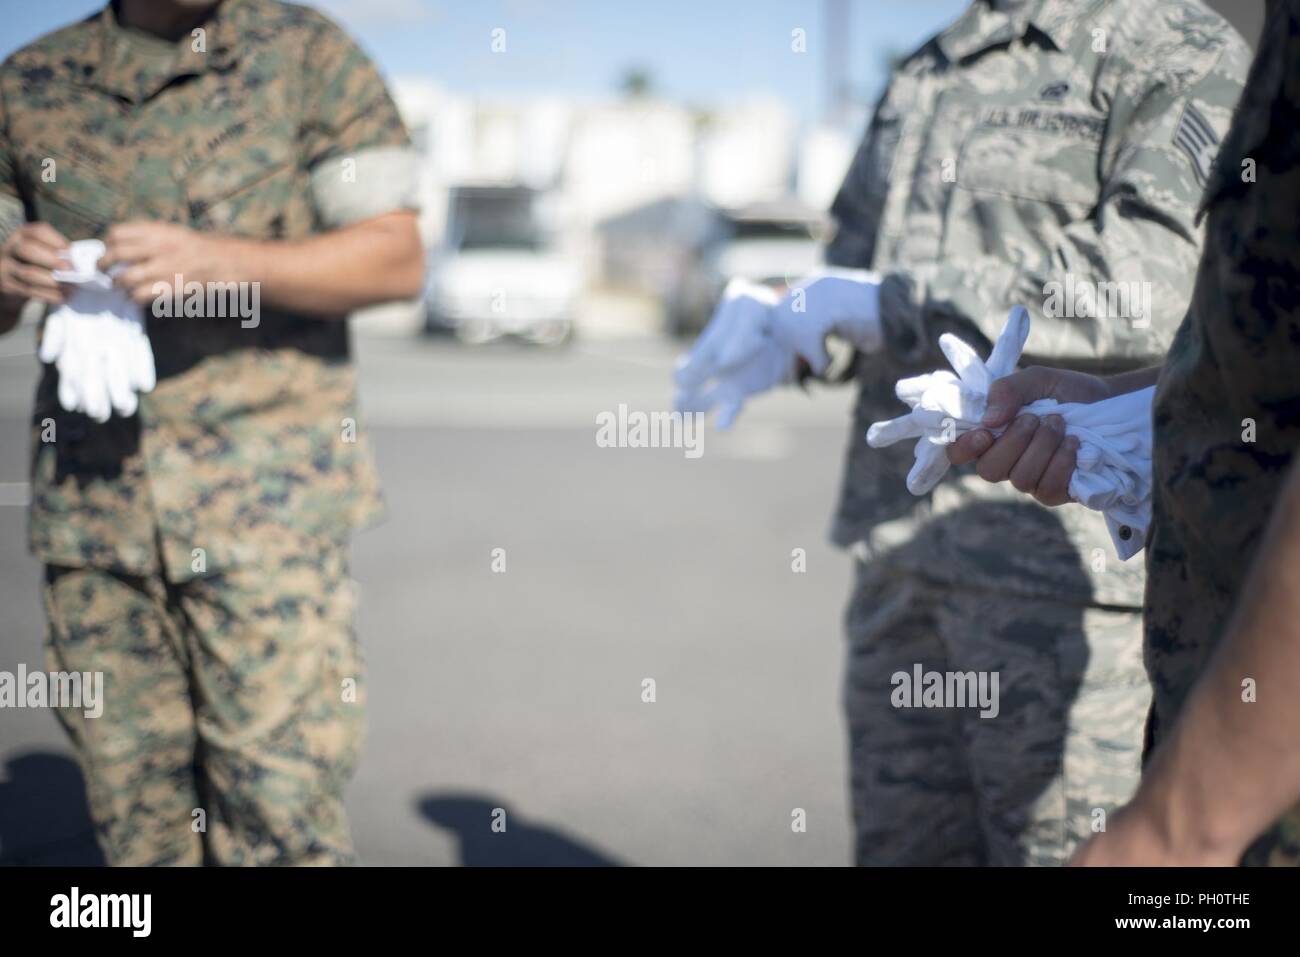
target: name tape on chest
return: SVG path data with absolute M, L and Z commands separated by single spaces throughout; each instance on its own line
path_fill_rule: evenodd
M 980 127 L 993 129 L 1022 130 L 1095 142 L 1100 142 L 1106 124 L 1102 118 L 1073 112 L 1035 107 L 992 107 L 984 111 L 980 120 Z

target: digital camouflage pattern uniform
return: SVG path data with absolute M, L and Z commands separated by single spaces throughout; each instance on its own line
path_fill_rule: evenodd
M 45 564 L 50 669 L 105 672 L 105 710 L 98 720 L 60 711 L 81 759 L 99 839 L 111 864 L 346 863 L 353 855 L 340 795 L 357 756 L 363 725 L 362 665 L 354 634 L 346 542 L 351 531 L 378 518 L 382 507 L 370 451 L 356 423 L 355 376 L 345 322 L 262 310 L 256 325 L 232 318 L 147 318 L 159 381 L 133 417 L 100 424 L 59 408 L 55 367 L 44 368 L 33 416 L 31 549 Z M 373 64 L 336 25 L 311 9 L 263 0 L 225 0 L 195 34 L 175 44 L 118 25 L 112 8 L 33 42 L 0 66 L 0 219 L 48 222 L 71 240 L 101 236 L 111 225 L 133 219 L 177 222 L 203 231 L 268 240 L 292 240 L 412 204 L 414 158 L 397 110 Z
M 1223 144 L 1205 199 L 1206 244 L 1191 305 L 1162 369 L 1155 402 L 1154 519 L 1147 557 L 1146 658 L 1154 690 L 1147 745 L 1154 748 L 1169 730 L 1226 627 L 1300 443 L 1300 177 L 1300 1 L 1269 0 L 1262 41 L 1233 125 Z M 1257 840 L 1242 859 L 1245 864 L 1300 865 L 1300 804 Z M 1258 674 L 1259 694 L 1280 693 Z M 1247 439 L 1248 419 L 1256 425 L 1253 439 Z
M 947 330 L 989 348 L 1013 303 L 1028 306 L 1034 319 L 1024 362 L 1115 371 L 1159 361 L 1189 301 L 1201 240 L 1194 214 L 1219 139 L 1226 130 L 1249 63 L 1249 48 L 1227 23 L 1196 0 L 980 0 L 897 67 L 831 210 L 838 226 L 827 260 L 879 271 L 886 349 L 880 356 L 857 356 L 859 390 L 833 538 L 862 557 L 846 619 L 848 640 L 845 692 L 857 861 L 862 864 L 1048 864 L 1061 862 L 1136 786 L 1143 716 L 1149 696 L 1140 661 L 1141 561 L 1119 562 L 1101 515 L 1081 509 L 1045 510 L 1008 486 L 983 483 L 970 469 L 956 470 L 928 497 L 910 496 L 903 481 L 912 463 L 910 443 L 877 451 L 863 441 L 869 424 L 904 412 L 892 389 L 898 378 L 948 366 L 935 345 Z M 891 676 L 918 663 L 928 671 L 997 671 L 1000 683 L 1000 715 L 981 719 L 977 709 L 896 709 L 891 704 Z M 1151 315 L 1047 314 L 1052 283 L 1149 282 Z

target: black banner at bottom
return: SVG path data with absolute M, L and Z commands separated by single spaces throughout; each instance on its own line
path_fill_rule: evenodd
M 989 940 L 988 934 L 1053 933 L 1039 942 L 1173 933 L 1178 939 L 1194 933 L 1229 944 L 1238 935 L 1289 927 L 1297 883 L 1292 870 L 1029 870 L 796 870 L 627 869 L 618 871 L 361 868 L 342 870 L 191 870 L 0 868 L 0 906 L 7 940 L 77 934 L 80 942 L 133 943 L 137 940 L 201 942 L 214 946 L 247 942 L 339 945 L 385 939 L 389 935 L 455 934 L 458 927 L 495 940 L 514 930 L 539 943 L 560 934 L 569 941 L 625 924 L 630 935 L 656 934 L 680 923 L 691 934 L 722 935 L 733 945 L 753 931 L 771 945 L 784 930 L 803 940 L 843 929 L 869 942 L 878 932 L 913 934 L 918 942 Z

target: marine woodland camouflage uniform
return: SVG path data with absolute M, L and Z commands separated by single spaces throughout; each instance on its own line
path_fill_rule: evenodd
M 114 864 L 334 864 L 353 860 L 340 793 L 354 766 L 363 730 L 362 666 L 354 633 L 346 544 L 352 530 L 378 519 L 382 507 L 370 451 L 356 421 L 356 384 L 346 323 L 263 309 L 255 323 L 236 317 L 147 318 L 159 381 L 134 416 L 101 424 L 59 408 L 55 367 L 45 367 L 33 413 L 30 548 L 45 565 L 50 669 L 105 672 L 105 709 L 97 720 L 67 708 L 59 713 L 79 753 L 100 843 Z M 23 47 L 0 66 L 0 221 L 45 221 L 72 240 L 101 236 L 111 225 L 137 219 L 180 223 L 201 231 L 266 240 L 294 240 L 413 204 L 414 162 L 407 134 L 375 66 L 337 26 L 311 9 L 264 0 L 224 0 L 202 27 L 176 44 L 120 26 L 111 8 Z
M 1230 131 L 1223 144 L 1204 200 L 1206 242 L 1191 305 L 1162 370 L 1155 403 L 1154 522 L 1147 551 L 1146 660 L 1154 691 L 1147 745 L 1154 747 L 1165 737 L 1226 627 L 1300 443 L 1300 175 L 1300 1 L 1269 0 L 1261 45 Z M 1300 804 L 1252 844 L 1242 860 L 1244 864 L 1300 865 Z M 1270 675 L 1242 675 L 1254 681 L 1256 695 L 1296 693 L 1270 684 Z
M 1025 304 L 1034 318 L 1024 362 L 1112 371 L 1159 362 L 1188 304 L 1202 237 L 1194 222 L 1196 206 L 1247 71 L 1249 48 L 1225 21 L 1195 0 L 1038 0 L 996 5 L 978 0 L 957 21 L 901 63 L 887 88 L 832 209 L 839 230 L 827 254 L 834 264 L 879 270 L 887 349 L 878 357 L 857 356 L 860 388 L 833 537 L 861 557 L 846 621 L 849 641 L 845 690 L 857 859 L 862 864 L 1049 864 L 1061 862 L 1135 787 L 1148 690 L 1140 662 L 1141 559 L 1119 562 L 1101 516 L 1082 509 L 1045 510 L 1008 486 L 990 486 L 968 470 L 955 470 L 931 495 L 918 500 L 904 488 L 912 448 L 870 449 L 863 440 L 869 424 L 905 411 L 892 392 L 896 379 L 946 365 L 935 344 L 949 330 L 989 347 L 1013 304 Z M 999 714 L 981 719 L 978 708 L 894 708 L 892 675 L 924 671 L 999 673 Z M 1096 315 L 1087 304 L 1117 289 L 1101 283 L 1136 283 L 1130 303 L 1114 299 L 1117 315 Z M 1135 315 L 1144 290 L 1149 291 L 1150 311 Z

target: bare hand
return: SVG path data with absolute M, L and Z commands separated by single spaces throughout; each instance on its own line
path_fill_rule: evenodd
M 134 301 L 145 305 L 162 293 L 157 284 L 164 284 L 169 295 L 180 275 L 180 283 L 218 281 L 223 282 L 238 281 L 227 263 L 227 242 L 220 237 L 209 236 L 178 224 L 146 221 L 133 221 L 111 227 L 104 238 L 106 252 L 98 264 L 103 272 L 119 264 L 127 267 L 115 280 L 115 284 L 127 290 Z
M 1136 800 L 1132 803 L 1111 814 L 1106 830 L 1097 834 L 1077 849 L 1067 864 L 1072 867 L 1125 866 L 1237 866 L 1240 854 L 1235 852 L 1205 849 L 1197 850 L 1176 848 L 1159 824 L 1157 816 L 1142 811 Z
M 49 224 L 41 222 L 23 224 L 11 234 L 0 247 L 0 294 L 21 299 L 35 299 L 52 304 L 61 304 L 64 298 L 61 288 L 53 277 L 53 271 L 70 266 L 65 254 L 70 242 Z
M 1022 407 L 1038 399 L 1053 398 L 1060 402 L 1094 402 L 1109 397 L 1110 389 L 1102 379 L 1082 373 L 1041 367 L 1030 367 L 993 382 L 982 424 L 990 428 L 1007 427 L 997 438 L 988 429 L 976 429 L 961 436 L 947 448 L 948 459 L 956 466 L 976 462 L 976 472 L 988 482 L 1010 481 L 1014 487 L 1051 507 L 1070 502 L 1068 486 L 1077 463 L 1078 440 L 1065 434 L 1064 420 L 1059 416 L 1016 415 Z

